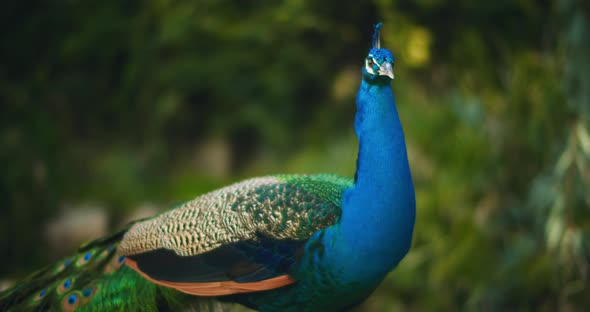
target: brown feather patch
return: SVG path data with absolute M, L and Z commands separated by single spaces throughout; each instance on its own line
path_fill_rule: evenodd
M 137 263 L 133 260 L 126 258 L 124 264 L 131 268 L 148 280 L 156 284 L 167 287 L 172 288 L 187 294 L 201 296 L 220 296 L 269 290 L 289 285 L 295 283 L 295 281 L 290 275 L 284 275 L 256 282 L 242 283 L 231 281 L 207 282 L 190 283 L 182 282 L 173 282 L 156 280 L 147 275 L 138 268 Z

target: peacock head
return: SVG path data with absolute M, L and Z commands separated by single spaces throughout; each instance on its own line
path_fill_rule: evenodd
M 389 83 L 394 77 L 393 68 L 395 59 L 393 54 L 388 50 L 380 47 L 380 30 L 383 23 L 379 23 L 375 25 L 372 42 L 372 47 L 365 60 L 365 65 L 362 70 L 364 78 L 370 82 L 376 82 Z

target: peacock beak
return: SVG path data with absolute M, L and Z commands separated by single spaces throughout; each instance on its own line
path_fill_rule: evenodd
M 394 79 L 393 67 L 391 63 L 387 62 L 384 62 L 380 67 L 378 71 L 378 74 L 381 76 L 387 76 L 391 78 L 392 79 Z

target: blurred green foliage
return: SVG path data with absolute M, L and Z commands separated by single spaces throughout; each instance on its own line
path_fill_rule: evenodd
M 396 54 L 396 80 L 392 83 L 405 130 L 417 193 L 418 214 L 413 248 L 408 256 L 367 302 L 362 310 L 385 311 L 502 311 L 581 311 L 590 304 L 590 17 L 588 5 L 575 0 L 482 2 L 433 0 L 364 1 L 154 1 L 37 1 L 5 3 L 0 13 L 3 32 L 0 38 L 0 191 L 0 277 L 18 278 L 58 255 L 47 247 L 46 224 L 70 203 L 98 202 L 103 206 L 113 228 L 146 201 L 167 207 L 243 177 L 284 172 L 333 172 L 352 176 L 357 149 L 352 127 L 360 65 L 368 47 L 372 23 L 384 21 L 383 44 Z

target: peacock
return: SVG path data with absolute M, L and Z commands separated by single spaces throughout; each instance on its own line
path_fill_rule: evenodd
M 410 250 L 415 220 L 415 196 L 403 132 L 392 91 L 394 56 L 389 50 L 380 47 L 380 23 L 374 26 L 371 47 L 362 67 L 362 78 L 356 100 L 355 132 L 360 143 L 354 179 L 328 174 L 302 175 L 278 175 L 252 178 L 205 194 L 161 214 L 133 222 L 119 232 L 81 245 L 77 254 L 44 268 L 0 295 L 0 310 L 25 311 L 133 311 L 137 310 L 154 311 L 216 310 L 219 302 L 231 302 L 262 311 L 342 311 L 362 303 Z

